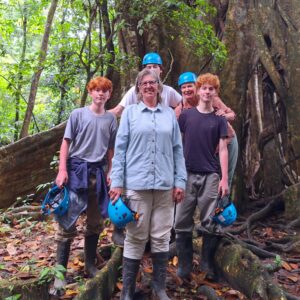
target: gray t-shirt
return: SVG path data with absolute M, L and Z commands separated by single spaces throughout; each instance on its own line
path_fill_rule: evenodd
M 90 162 L 100 162 L 105 161 L 105 157 L 108 149 L 113 149 L 117 130 L 117 121 L 115 116 L 111 112 L 106 112 L 102 115 L 98 115 L 92 112 L 88 106 L 83 108 L 79 108 L 74 110 L 69 117 L 65 131 L 64 138 L 72 140 L 71 141 L 69 152 L 69 157 L 78 158 Z

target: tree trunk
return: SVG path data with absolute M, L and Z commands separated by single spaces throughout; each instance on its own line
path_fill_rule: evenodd
M 34 193 L 37 185 L 51 181 L 55 178 L 56 171 L 50 169 L 50 163 L 53 159 L 53 157 L 59 149 L 65 127 L 65 122 L 49 130 L 32 136 L 26 137 L 10 145 L 0 148 L 0 189 L 1 193 L 0 200 L 0 208 L 6 208 L 16 201 L 17 197 Z
M 35 73 L 34 73 L 29 95 L 27 107 L 23 124 L 20 135 L 20 138 L 27 136 L 35 103 L 36 96 L 40 77 L 42 73 L 47 53 L 48 45 L 52 23 L 57 6 L 58 0 L 52 0 L 50 8 L 48 14 L 44 33 L 37 65 Z
M 22 27 L 23 45 L 20 59 L 20 63 L 18 68 L 17 81 L 16 87 L 15 104 L 16 109 L 15 116 L 15 125 L 14 140 L 15 142 L 18 138 L 20 125 L 19 126 L 20 116 L 20 100 L 22 92 L 22 88 L 23 84 L 22 85 L 23 74 L 22 74 L 25 61 L 25 57 L 27 45 L 27 17 L 28 19 L 27 12 L 27 8 L 25 3 L 23 10 Z

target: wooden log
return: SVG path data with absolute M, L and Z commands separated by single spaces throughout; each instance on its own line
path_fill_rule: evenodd
M 25 196 L 34 192 L 38 184 L 49 182 L 55 178 L 55 171 L 50 169 L 50 164 L 55 154 L 59 149 L 65 128 L 65 123 L 63 123 L 47 131 L 31 136 L 26 137 L 16 142 L 4 147 L 0 147 L 0 208 L 6 208 L 16 201 L 16 198 L 20 196 Z

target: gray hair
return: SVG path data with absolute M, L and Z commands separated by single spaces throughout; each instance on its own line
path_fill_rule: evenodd
M 140 92 L 140 88 L 139 88 L 142 81 L 145 76 L 149 75 L 154 78 L 155 82 L 156 80 L 158 84 L 158 88 L 157 99 L 158 103 L 161 103 L 162 101 L 161 95 L 163 88 L 163 84 L 159 76 L 155 71 L 145 68 L 143 70 L 138 73 L 135 84 L 135 90 L 139 102 L 143 100 Z

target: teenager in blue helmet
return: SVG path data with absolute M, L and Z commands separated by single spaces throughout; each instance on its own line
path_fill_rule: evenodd
M 160 77 L 164 69 L 162 67 L 163 63 L 161 58 L 159 54 L 155 52 L 148 52 L 143 58 L 142 63 L 143 67 L 155 71 Z M 135 87 L 133 85 L 126 93 L 123 97 L 118 105 L 110 111 L 116 115 L 120 117 L 125 107 L 132 104 L 136 104 L 139 100 L 135 91 Z M 161 96 L 162 98 L 162 104 L 168 106 L 175 108 L 181 101 L 181 96 L 176 90 L 169 86 L 164 84 Z
M 76 226 L 76 222 L 80 214 L 86 210 L 86 226 L 84 234 L 84 251 L 85 273 L 90 277 L 95 277 L 97 270 L 95 264 L 97 244 L 99 236 L 103 228 L 103 219 L 107 217 L 107 209 L 109 201 L 107 190 L 114 144 L 117 128 L 117 121 L 115 116 L 111 113 L 105 110 L 105 104 L 109 100 L 112 90 L 112 82 L 108 79 L 104 77 L 96 77 L 89 82 L 87 86 L 89 96 L 93 99 L 90 106 L 75 109 L 71 114 L 68 120 L 60 150 L 59 171 L 55 181 L 57 186 L 60 188 L 67 185 L 69 191 L 70 199 L 67 213 L 57 219 L 59 226 L 55 238 L 57 242 L 57 264 L 67 267 L 71 244 L 74 238 L 77 234 Z M 56 278 L 53 287 L 50 291 L 50 295 L 59 296 L 64 292 L 66 281 Z M 103 168 L 104 164 L 108 166 L 108 171 L 105 175 Z

